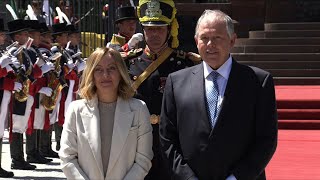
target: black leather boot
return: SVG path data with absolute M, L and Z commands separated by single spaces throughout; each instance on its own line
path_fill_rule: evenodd
M 0 167 L 0 177 L 6 178 L 10 178 L 14 176 L 14 173 L 10 171 L 7 171 L 3 169 Z
M 36 166 L 34 165 L 32 165 L 24 160 L 16 160 L 12 159 L 12 161 L 11 168 L 13 169 L 28 170 L 32 170 L 36 169 Z

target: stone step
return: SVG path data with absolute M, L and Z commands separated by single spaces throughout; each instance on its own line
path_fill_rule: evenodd
M 319 119 L 320 117 L 320 109 L 277 109 L 278 114 L 278 118 L 281 119 L 308 119 L 312 120 L 315 119 Z
M 238 61 L 320 61 L 320 53 L 231 53 L 233 58 Z
M 320 30 L 320 23 L 318 22 L 290 22 L 288 23 L 266 23 L 264 24 L 264 28 L 266 31 L 281 30 Z
M 295 129 L 312 130 L 316 130 L 320 129 L 320 120 L 284 120 L 280 119 L 279 121 L 278 119 L 278 129 Z
M 277 30 L 273 31 L 250 31 L 249 34 L 249 38 L 275 38 L 292 37 L 320 37 L 320 30 Z
M 250 38 L 239 38 L 237 39 L 235 44 L 236 46 L 245 45 L 320 45 L 320 37 L 293 37 L 291 38 Z
M 320 53 L 320 45 L 244 45 L 242 46 L 238 45 L 234 47 L 233 48 L 231 52 L 236 53 Z
M 269 72 L 275 77 L 316 77 L 320 75 L 320 69 L 264 69 Z
M 246 65 L 258 67 L 264 69 L 320 69 L 320 60 L 318 61 L 238 61 L 239 63 L 246 64 Z
M 320 78 L 319 76 L 317 77 L 274 77 L 274 84 L 277 85 L 320 85 Z
M 275 86 L 275 90 L 277 103 L 277 108 L 280 109 L 320 109 L 320 86 L 314 85 L 308 86 L 294 85 L 286 86 L 288 85 L 281 86 L 277 85 L 279 86 Z

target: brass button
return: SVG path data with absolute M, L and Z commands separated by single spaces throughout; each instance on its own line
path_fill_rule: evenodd
M 137 76 L 133 76 L 133 80 L 136 80 L 137 78 Z
M 151 124 L 158 124 L 160 119 L 159 115 L 152 114 L 150 117 L 150 120 Z

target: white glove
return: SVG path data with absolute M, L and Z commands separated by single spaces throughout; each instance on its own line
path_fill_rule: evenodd
M 4 55 L 1 57 L 0 58 L 0 66 L 3 68 L 7 66 L 7 65 L 11 63 L 11 61 L 12 61 L 10 56 Z
M 38 57 L 36 59 L 35 65 L 36 64 L 40 67 L 44 65 L 46 62 L 42 59 Z
M 78 73 L 79 73 L 84 70 L 84 69 L 86 65 L 86 63 L 87 62 L 83 61 L 77 65 L 77 69 Z
M 48 57 L 46 53 L 42 53 L 42 57 L 45 59 L 48 59 Z
M 69 69 L 73 69 L 75 66 L 73 62 L 73 60 L 68 60 L 67 65 L 67 66 Z
M 128 42 L 129 49 L 131 49 L 135 48 L 136 45 L 141 41 L 143 41 L 143 34 L 141 33 L 137 33 L 135 34 L 134 34 Z
M 11 64 L 16 68 L 18 69 L 20 67 L 20 63 L 18 59 L 15 57 L 14 57 L 10 60 L 12 60 Z
M 12 67 L 8 65 L 5 67 L 7 72 L 13 71 Z
M 39 91 L 39 93 L 45 94 L 47 96 L 51 96 L 52 94 L 52 89 L 48 87 L 42 87 Z
M 54 70 L 54 64 L 50 62 L 48 62 L 44 64 L 41 66 L 42 75 L 43 74 L 50 71 L 50 70 Z
M 22 84 L 18 82 L 14 82 L 14 91 L 20 91 L 22 88 Z

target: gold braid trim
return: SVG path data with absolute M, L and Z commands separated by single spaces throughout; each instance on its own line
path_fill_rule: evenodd
M 143 81 L 149 77 L 151 73 L 155 71 L 169 56 L 174 50 L 171 48 L 166 48 L 162 54 L 146 68 L 144 72 L 137 77 L 137 78 L 132 84 L 132 88 L 136 91 L 140 85 L 141 85 Z

